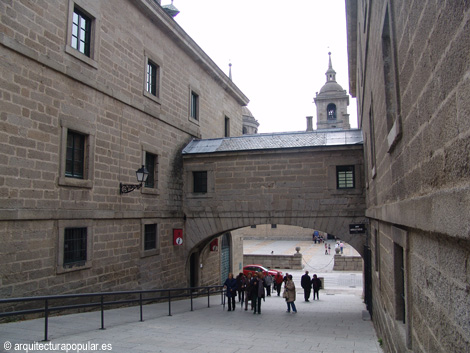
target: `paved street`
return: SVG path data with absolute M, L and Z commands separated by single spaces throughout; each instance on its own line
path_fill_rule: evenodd
M 96 312 L 55 317 L 50 319 L 50 351 L 61 352 L 76 352 L 78 347 L 83 352 L 96 352 L 109 351 L 121 353 L 136 352 L 262 352 L 327 352 L 331 353 L 346 352 L 381 352 L 372 323 L 365 314 L 365 308 L 362 302 L 362 273 L 336 273 L 332 271 L 331 255 L 323 255 L 320 245 L 310 247 L 307 241 L 301 251 L 305 251 L 306 268 L 324 278 L 326 289 L 320 292 L 320 301 L 304 302 L 300 281 L 301 271 L 282 270 L 293 274 L 297 288 L 297 314 L 287 313 L 285 301 L 281 297 L 270 296 L 262 304 L 261 315 L 253 315 L 250 310 L 244 312 L 239 305 L 236 310 L 230 313 L 220 303 L 220 296 L 211 297 L 211 306 L 207 309 L 207 298 L 198 298 L 191 313 L 188 299 L 172 303 L 172 316 L 168 316 L 168 304 L 155 304 L 144 307 L 144 322 L 139 321 L 139 309 L 135 307 L 105 311 L 105 330 L 100 330 L 100 314 Z M 43 320 L 39 319 L 0 325 L 0 340 L 2 352 L 25 352 L 29 350 L 16 348 L 31 348 L 28 352 L 41 352 L 45 350 L 38 347 L 44 334 Z M 286 242 L 272 242 L 266 246 L 277 252 L 290 252 L 293 244 Z M 260 242 L 246 241 L 246 252 L 261 251 Z M 14 344 L 33 344 L 37 342 L 36 347 L 21 347 Z M 12 343 L 12 349 L 6 350 L 6 341 Z

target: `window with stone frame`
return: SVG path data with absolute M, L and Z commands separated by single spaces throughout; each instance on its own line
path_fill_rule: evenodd
M 150 250 L 157 249 L 157 235 L 158 237 L 157 231 L 158 229 L 157 224 L 145 224 L 144 227 L 144 251 Z
M 401 136 L 401 125 L 399 113 L 399 101 L 397 92 L 398 86 L 396 71 L 396 64 L 394 56 L 393 34 L 392 25 L 390 17 L 390 12 L 387 5 L 382 32 L 382 52 L 384 80 L 385 101 L 386 111 L 386 124 L 388 133 L 387 137 L 388 149 L 388 153 L 392 150 Z
M 207 171 L 194 171 L 193 174 L 193 192 L 196 193 L 207 193 Z
M 86 226 L 81 228 L 65 228 L 64 233 L 63 266 L 77 265 L 84 265 L 87 259 L 87 230 Z
M 65 52 L 70 55 L 95 69 L 98 69 L 98 63 L 95 59 L 99 57 L 100 18 L 100 14 L 95 4 L 86 0 L 68 0 L 68 7 L 67 36 L 66 34 L 67 41 L 65 47 Z
M 159 65 L 158 65 L 149 59 L 147 60 L 146 81 L 146 91 L 156 97 L 159 97 L 160 94 L 159 89 L 160 73 L 160 69 Z
M 199 95 L 195 92 L 192 90 L 191 89 L 190 98 L 190 118 L 195 119 L 193 120 L 199 121 Z
M 58 236 L 56 254 L 57 254 L 56 273 L 59 274 L 87 269 L 92 267 L 93 257 L 93 220 L 76 219 L 78 220 L 60 220 L 56 223 L 58 227 L 57 232 Z
M 65 170 L 65 176 L 71 178 L 84 179 L 85 173 L 85 149 L 86 135 L 79 133 L 74 131 L 68 130 L 67 137 L 66 157 Z
M 153 189 L 157 188 L 158 184 L 157 183 L 158 179 L 157 175 L 158 169 L 158 156 L 155 154 L 149 152 L 145 152 L 145 166 L 148 172 L 149 173 L 146 181 L 144 186 L 147 188 L 151 188 Z
M 61 154 L 59 174 L 59 180 L 58 182 L 60 186 L 67 186 L 89 188 L 93 188 L 94 170 L 94 162 L 93 153 L 94 149 L 95 133 L 94 128 L 80 122 L 80 120 L 73 117 L 68 117 L 60 120 L 61 128 Z
M 92 56 L 91 55 L 91 40 L 92 22 L 92 18 L 82 10 L 79 7 L 75 6 L 73 12 L 72 24 L 72 28 L 71 47 L 77 50 L 81 53 L 88 57 Z
M 338 166 L 336 167 L 336 171 L 337 189 L 354 189 L 355 187 L 355 166 L 353 165 L 349 165 L 347 166 Z
M 230 137 L 230 118 L 226 116 L 225 115 L 224 124 L 224 137 Z

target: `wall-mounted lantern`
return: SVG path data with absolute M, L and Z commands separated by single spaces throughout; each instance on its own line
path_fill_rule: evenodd
M 146 182 L 149 173 L 147 169 L 146 169 L 144 165 L 142 165 L 142 167 L 136 171 L 136 175 L 138 183 L 140 184 L 124 184 L 120 183 L 120 194 L 132 192 L 133 190 L 138 189 L 142 186 L 142 183 Z

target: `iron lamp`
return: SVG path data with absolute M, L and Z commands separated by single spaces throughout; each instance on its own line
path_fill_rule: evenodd
M 126 184 L 120 183 L 120 194 L 127 193 L 131 192 L 136 189 L 140 189 L 143 183 L 147 180 L 149 172 L 148 171 L 143 164 L 142 167 L 136 171 L 136 177 L 139 184 Z

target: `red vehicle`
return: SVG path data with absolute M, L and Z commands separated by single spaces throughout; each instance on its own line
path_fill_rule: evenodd
M 258 264 L 255 264 L 251 265 L 247 265 L 243 267 L 243 273 L 245 276 L 249 274 L 247 273 L 252 273 L 252 275 L 256 273 L 262 273 L 266 276 L 268 273 L 274 278 L 278 272 L 279 273 L 283 276 L 282 271 L 280 271 L 272 269 L 270 270 Z

